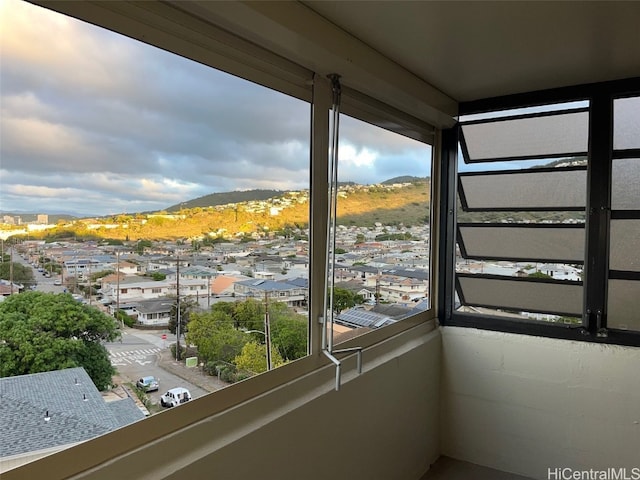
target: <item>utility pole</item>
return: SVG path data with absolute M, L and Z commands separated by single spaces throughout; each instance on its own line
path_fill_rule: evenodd
M 177 309 L 176 318 L 176 361 L 180 361 L 180 326 L 181 320 L 180 297 L 180 288 L 179 284 L 180 280 L 180 258 L 178 252 L 177 257 L 176 282 L 177 298 L 176 305 Z
M 10 295 L 13 295 L 13 250 L 14 249 L 10 248 L 10 261 L 9 265 L 10 287 Z
M 91 270 L 92 260 L 90 257 L 88 267 L 88 287 L 89 303 L 90 307 L 92 305 L 91 294 Z
M 272 369 L 271 348 L 270 324 L 269 317 L 269 303 L 268 305 L 269 298 L 269 294 L 265 290 L 265 315 L 264 319 L 265 337 L 266 351 L 267 371 L 270 371 Z
M 116 281 L 117 285 L 116 296 L 116 317 L 117 319 L 120 315 L 120 302 L 119 298 L 120 294 L 120 278 L 119 263 L 119 259 L 120 251 L 116 250 L 117 263 L 116 274 Z M 124 321 L 122 317 L 121 319 L 122 324 L 122 328 L 124 331 Z

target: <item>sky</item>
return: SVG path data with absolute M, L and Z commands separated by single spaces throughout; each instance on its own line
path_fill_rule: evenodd
M 18 0 L 0 0 L 0 212 L 66 214 L 88 216 L 158 210 L 211 193 L 259 188 L 285 190 L 309 188 L 309 104 L 108 31 Z M 341 121 L 338 180 L 372 184 L 400 175 L 429 176 L 431 150 L 417 142 L 345 117 Z

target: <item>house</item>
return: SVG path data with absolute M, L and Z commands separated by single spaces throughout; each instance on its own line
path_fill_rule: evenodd
M 114 263 L 108 260 L 103 260 L 92 257 L 88 258 L 82 258 L 66 260 L 63 262 L 64 274 L 65 277 L 73 276 L 82 279 L 88 278 L 93 274 L 113 269 Z
M 130 397 L 107 402 L 97 389 L 83 367 L 9 377 L 0 378 L 0 423 L 3 427 L 3 436 L 0 445 L 0 473 L 28 460 L 45 456 L 115 430 L 145 418 L 144 414 Z
M 216 296 L 226 296 L 234 294 L 234 283 L 240 280 L 244 280 L 248 278 L 244 276 L 238 275 L 237 276 L 223 275 L 225 274 L 216 276 L 211 283 L 211 293 Z
M 23 285 L 9 282 L 10 281 L 0 280 L 0 301 L 9 296 L 13 294 L 19 293 L 24 287 Z
M 164 299 L 160 298 L 151 300 L 140 300 L 134 304 L 129 314 L 130 315 L 136 318 L 136 322 L 141 325 L 159 327 L 168 325 L 171 317 L 171 311 L 175 302 L 175 298 L 168 297 Z
M 261 279 L 252 279 L 248 280 L 237 281 L 233 284 L 234 288 L 234 296 L 241 298 L 253 298 L 259 301 L 275 301 L 284 303 L 291 307 L 298 307 L 306 305 L 307 291 L 306 287 L 282 281 L 277 281 Z
M 118 271 L 123 274 L 128 275 L 134 275 L 140 273 L 141 269 L 140 265 L 127 261 L 119 261 L 116 265 Z
M 639 2 L 355 2 L 351 1 L 223 2 L 188 1 L 112 2 L 33 2 L 144 42 L 297 98 L 309 105 L 311 158 L 309 237 L 309 356 L 132 425 L 7 472 L 2 480 L 22 478 L 215 478 L 427 480 L 436 472 L 439 478 L 545 479 L 588 472 L 638 468 L 640 401 L 640 315 L 640 280 L 636 263 L 639 209 L 637 187 L 619 172 L 622 165 L 637 172 L 640 152 L 637 116 L 640 91 L 640 44 L 637 25 Z M 432 151 L 430 252 L 432 271 L 429 309 L 347 341 L 339 346 L 363 349 L 362 371 L 358 374 L 355 354 L 341 356 L 340 371 L 323 350 L 326 256 L 328 251 L 329 121 L 331 108 L 340 93 L 340 112 L 424 144 L 426 164 Z M 570 260 L 589 268 L 581 282 L 455 272 L 458 233 L 485 258 L 537 260 L 547 263 Z M 472 210 L 581 211 L 589 220 L 574 227 L 458 224 L 456 203 L 459 198 Z M 578 325 L 564 325 L 499 316 L 500 308 L 542 310 L 578 315 Z M 540 163 L 567 155 L 587 158 L 588 167 L 543 167 Z M 513 158 L 532 162 L 541 168 L 523 170 Z M 456 303 L 481 311 L 477 313 L 461 312 Z M 474 166 L 478 171 L 458 172 L 458 165 Z

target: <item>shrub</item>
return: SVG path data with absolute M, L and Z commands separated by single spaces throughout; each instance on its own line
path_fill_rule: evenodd
M 184 360 L 186 352 L 186 348 L 182 345 L 180 347 L 180 360 Z M 176 359 L 175 358 L 176 356 L 176 344 L 174 343 L 170 345 L 171 355 L 172 353 L 172 358 Z

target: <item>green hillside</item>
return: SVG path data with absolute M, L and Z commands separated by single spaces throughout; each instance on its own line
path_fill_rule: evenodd
M 193 208 L 215 206 L 252 201 L 258 201 L 270 199 L 283 193 L 276 190 L 269 190 L 253 189 L 255 190 L 238 191 L 215 193 L 207 195 L 190 200 L 171 206 L 166 209 L 169 212 L 177 212 L 184 209 L 189 209 Z
M 309 204 L 308 191 L 279 193 L 268 198 L 234 203 L 227 202 L 223 205 L 187 207 L 192 202 L 183 202 L 177 212 L 123 215 L 101 219 L 79 220 L 42 233 L 45 238 L 58 239 L 68 237 L 125 240 L 166 240 L 221 237 L 228 238 L 256 234 L 265 235 L 288 228 L 307 228 L 309 219 Z M 371 227 L 376 223 L 387 225 L 403 224 L 407 226 L 427 223 L 429 218 L 430 186 L 428 180 L 401 186 L 383 185 L 367 186 L 355 185 L 345 186 L 340 189 L 337 209 L 339 225 Z M 104 226 L 96 227 L 96 221 Z M 222 198 L 219 194 L 216 199 Z

